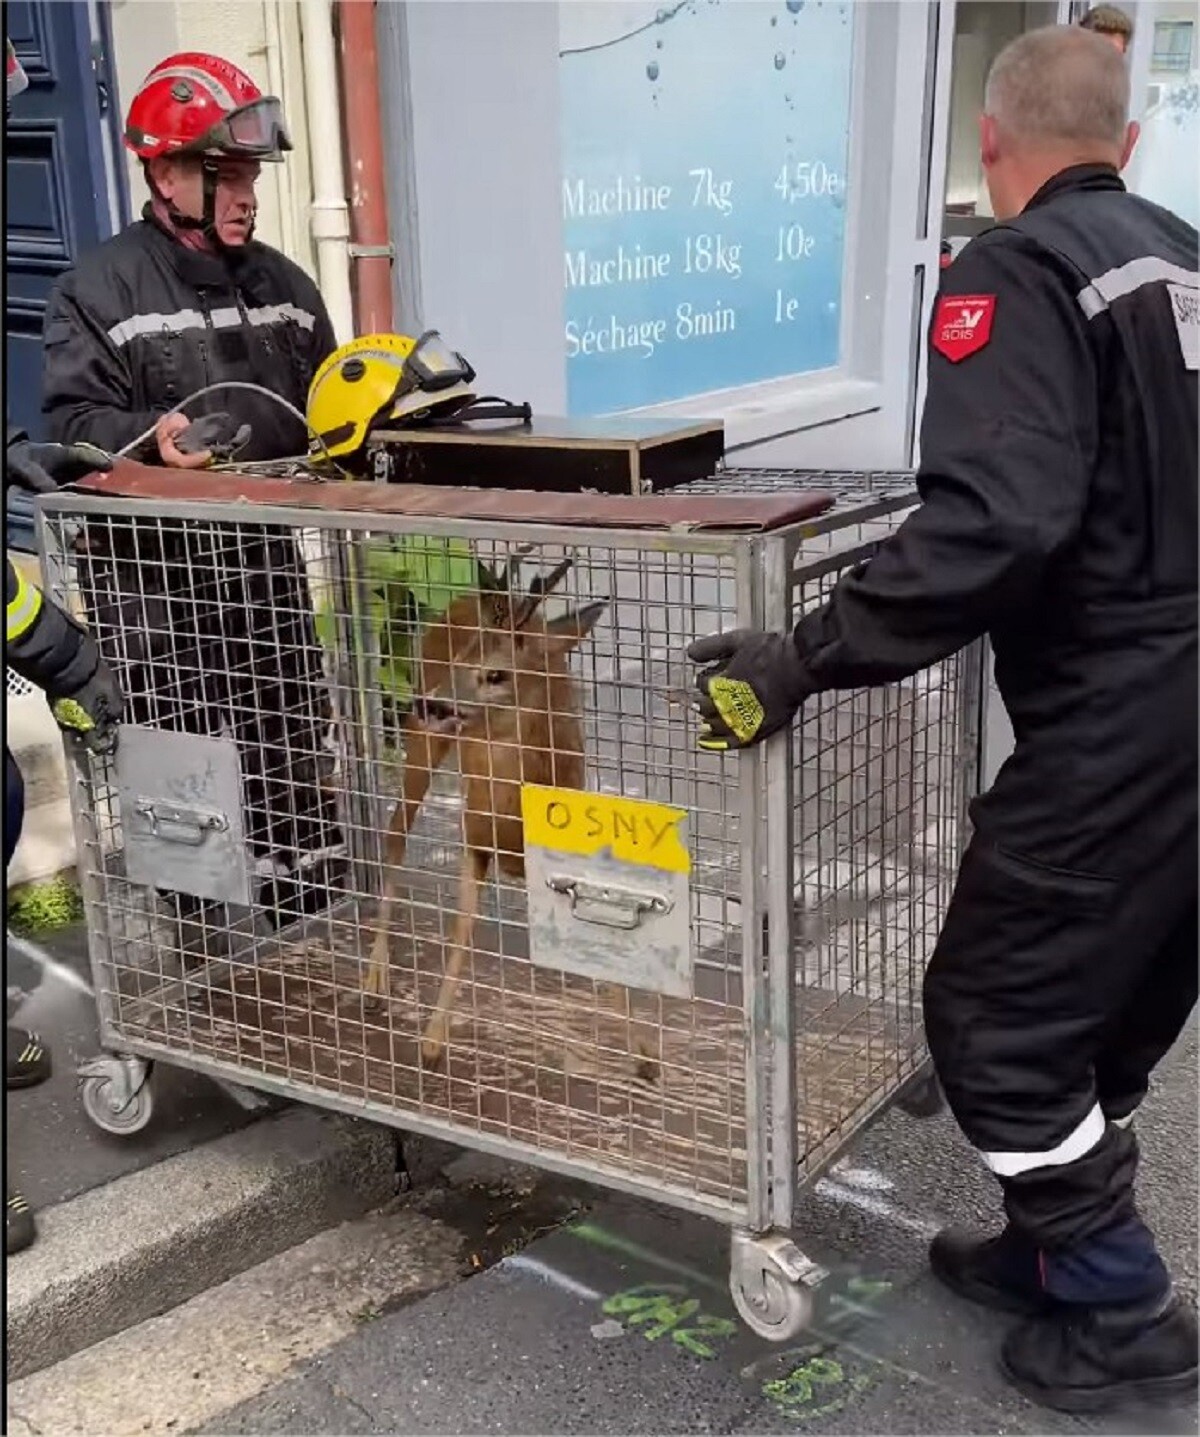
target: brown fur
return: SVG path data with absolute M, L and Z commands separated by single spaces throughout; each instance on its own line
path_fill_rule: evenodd
M 523 596 L 502 591 L 470 594 L 453 601 L 443 619 L 427 628 L 421 644 L 422 698 L 406 725 L 404 786 L 386 839 L 384 893 L 364 990 L 372 994 L 387 994 L 391 915 L 409 834 L 436 770 L 456 748 L 465 791 L 464 847 L 457 906 L 448 940 L 445 973 L 436 1008 L 423 1034 L 422 1057 L 430 1065 L 438 1061 L 448 1037 L 452 1008 L 477 917 L 480 891 L 494 861 L 509 878 L 522 879 L 525 859 L 520 791 L 525 783 L 580 788 L 585 776 L 579 696 L 568 666 L 568 655 L 590 632 L 606 604 L 605 600 L 546 623 L 540 602 L 567 570 L 563 564 L 543 587 Z

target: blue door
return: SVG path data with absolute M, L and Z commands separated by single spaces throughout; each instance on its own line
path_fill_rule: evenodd
M 85 0 L 12 0 L 5 6 L 8 34 L 29 79 L 29 88 L 14 100 L 6 126 L 6 260 L 5 359 L 8 417 L 35 437 L 43 435 L 40 412 L 41 340 L 45 307 L 51 285 L 78 257 L 112 234 L 109 170 L 105 158 L 105 126 L 110 123 L 104 79 L 104 41 L 93 42 L 93 30 L 104 30 L 102 7 L 94 4 L 92 16 Z

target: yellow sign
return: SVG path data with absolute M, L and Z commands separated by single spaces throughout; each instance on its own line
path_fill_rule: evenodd
M 525 844 L 582 856 L 593 856 L 608 850 L 616 860 L 683 874 L 690 873 L 690 856 L 679 835 L 679 825 L 687 815 L 685 810 L 633 798 L 524 784 L 521 794 Z

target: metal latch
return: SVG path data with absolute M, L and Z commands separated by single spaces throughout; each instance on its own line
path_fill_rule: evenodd
M 667 914 L 673 909 L 674 903 L 658 895 L 637 892 L 613 885 L 602 885 L 562 875 L 547 877 L 547 886 L 553 891 L 570 897 L 572 915 L 582 921 L 619 929 L 636 929 L 645 913 Z
M 182 806 L 148 798 L 139 798 L 134 806 L 137 814 L 146 821 L 152 835 L 164 841 L 197 847 L 203 844 L 209 832 L 226 832 L 230 824 L 224 813 Z

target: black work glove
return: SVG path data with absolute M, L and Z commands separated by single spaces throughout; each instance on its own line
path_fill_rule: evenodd
M 124 699 L 115 677 L 89 634 L 89 657 L 94 656 L 95 665 L 89 678 L 80 683 L 72 683 L 66 688 L 54 687 L 46 691 L 54 718 L 64 732 L 83 743 L 96 754 L 112 754 L 117 747 L 118 729 L 124 710 Z
M 247 445 L 252 433 L 249 423 L 236 426 L 230 414 L 224 410 L 201 416 L 173 439 L 176 447 L 183 455 L 209 451 L 214 462 L 229 460 Z
M 769 737 L 789 723 L 811 689 L 792 636 L 743 628 L 694 641 L 686 653 L 693 663 L 709 665 L 695 679 L 700 698 L 693 706 L 703 719 L 699 747 L 716 751 L 749 747 Z
M 108 472 L 112 467 L 112 459 L 106 452 L 86 442 L 68 445 L 21 440 L 10 444 L 6 447 L 6 482 L 37 493 L 52 493 L 61 486 L 73 483 L 94 472 Z

